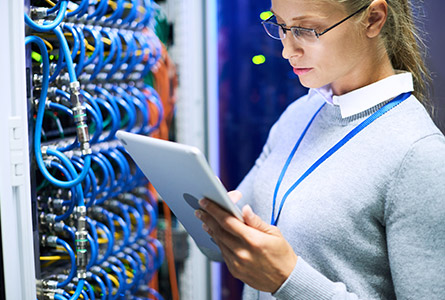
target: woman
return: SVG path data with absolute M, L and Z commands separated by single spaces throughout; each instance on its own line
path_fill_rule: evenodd
M 243 207 L 244 224 L 207 199 L 200 200 L 202 209 L 196 212 L 206 230 L 218 244 L 231 273 L 246 283 L 243 299 L 445 299 L 445 192 L 445 138 L 435 126 L 421 103 L 426 103 L 427 74 L 416 43 L 410 7 L 407 0 L 272 0 L 273 17 L 263 23 L 267 33 L 283 43 L 283 57 L 288 60 L 303 85 L 310 88 L 309 94 L 291 104 L 272 128 L 266 144 L 255 165 L 236 190 L 229 195 Z

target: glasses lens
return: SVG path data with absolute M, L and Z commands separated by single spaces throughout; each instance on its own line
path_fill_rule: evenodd
M 301 41 L 310 42 L 312 42 L 318 40 L 317 36 L 314 30 L 302 28 L 294 27 L 292 27 L 291 30 L 295 38 Z
M 277 24 L 270 22 L 263 22 L 263 25 L 265 30 L 269 36 L 275 39 L 280 40 L 284 38 L 284 33 L 280 26 Z

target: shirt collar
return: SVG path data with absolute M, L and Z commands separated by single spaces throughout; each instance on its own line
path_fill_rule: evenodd
M 336 105 L 340 107 L 342 118 L 345 118 L 362 112 L 379 104 L 397 96 L 403 93 L 414 91 L 412 74 L 408 72 L 398 72 L 398 73 L 366 86 L 340 96 L 334 96 L 330 85 L 327 85 L 320 88 L 311 88 L 309 91 L 309 98 L 313 97 L 317 95 L 323 98 L 328 103 L 332 105 Z

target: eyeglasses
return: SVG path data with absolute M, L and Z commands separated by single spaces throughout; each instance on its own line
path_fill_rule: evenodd
M 272 38 L 278 40 L 282 40 L 286 38 L 286 32 L 290 31 L 297 40 L 307 42 L 311 42 L 318 41 L 319 37 L 346 21 L 356 15 L 368 8 L 371 4 L 368 4 L 330 27 L 319 33 L 314 29 L 295 26 L 288 28 L 283 24 L 279 24 L 271 20 L 276 16 L 272 16 L 266 20 L 262 22 L 262 24 L 267 34 Z

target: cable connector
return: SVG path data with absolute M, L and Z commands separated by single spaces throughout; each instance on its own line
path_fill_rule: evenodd
M 48 8 L 44 7 L 34 7 L 30 9 L 31 17 L 31 18 L 35 20 L 36 19 L 42 19 L 48 16 L 48 12 L 47 14 Z
M 86 267 L 88 262 L 87 255 L 87 251 L 88 241 L 87 237 L 88 233 L 86 229 L 86 206 L 77 206 L 76 209 L 77 224 L 76 241 L 76 252 L 77 278 L 82 279 L 86 279 Z
M 46 245 L 53 247 L 57 247 L 57 241 L 58 237 L 56 236 L 46 236 Z
M 77 257 L 76 255 L 77 274 L 77 278 L 81 279 L 85 279 L 86 277 L 86 267 L 88 262 L 87 257 L 87 245 L 88 241 L 87 237 L 87 233 L 86 229 L 81 231 L 77 231 L 76 234 L 76 251 Z
M 89 135 L 87 121 L 86 108 L 81 104 L 83 103 L 80 92 L 80 83 L 77 81 L 70 83 L 70 99 L 72 106 L 73 115 L 76 126 L 77 137 L 80 144 L 80 148 L 83 155 L 87 155 L 92 153 L 89 142 Z

